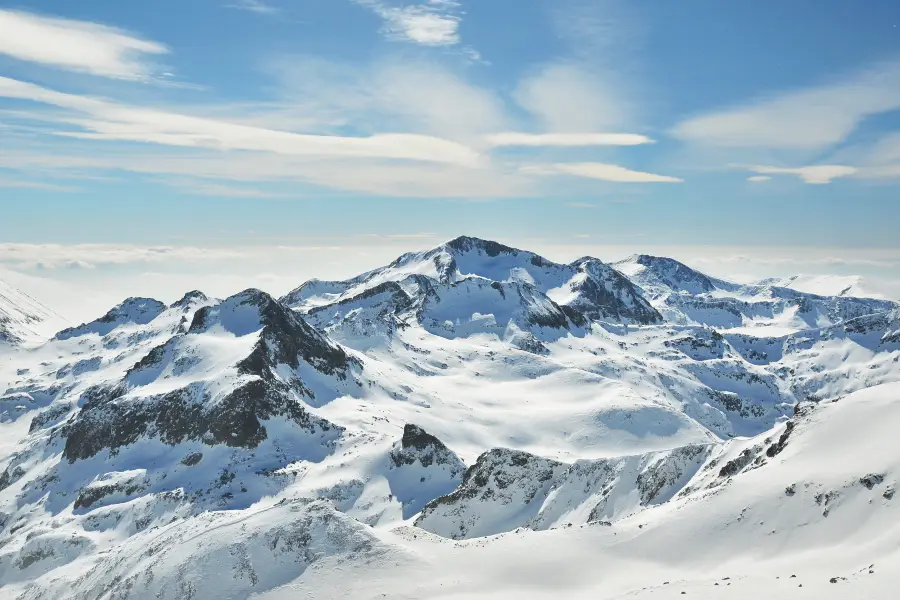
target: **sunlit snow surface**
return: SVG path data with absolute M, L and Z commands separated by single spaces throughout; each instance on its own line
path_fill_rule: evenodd
M 5 344 L 0 361 L 0 598 L 521 598 L 526 597 L 699 598 L 892 598 L 900 579 L 896 488 L 900 453 L 900 311 L 889 301 L 803 294 L 776 281 L 748 287 L 708 277 L 671 260 L 637 256 L 612 266 L 586 259 L 567 265 L 465 237 L 346 282 L 309 282 L 278 302 L 254 289 L 222 301 L 191 293 L 173 306 L 131 298 L 98 321 L 70 329 L 45 344 Z M 73 438 L 83 431 L 98 432 L 110 445 Z

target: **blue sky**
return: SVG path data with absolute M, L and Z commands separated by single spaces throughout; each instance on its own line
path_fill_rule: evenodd
M 723 2 L 711 0 L 206 0 L 141 2 L 33 0 L 2 3 L 0 15 L 0 265 L 51 265 L 39 255 L 52 245 L 75 248 L 71 265 L 88 264 L 89 245 L 128 246 L 143 261 L 148 248 L 248 246 L 354 247 L 393 242 L 419 247 L 464 233 L 519 243 L 619 246 L 816 247 L 831 258 L 852 251 L 896 251 L 900 205 L 900 3 L 885 0 L 851 3 L 834 0 Z

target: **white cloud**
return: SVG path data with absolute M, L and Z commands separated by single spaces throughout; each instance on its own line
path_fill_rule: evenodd
M 280 13 L 280 9 L 265 3 L 259 0 L 238 0 L 225 6 L 230 8 L 252 12 L 265 15 L 276 15 Z
M 44 154 L 0 151 L 0 162 L 9 168 L 36 173 L 82 171 L 86 169 L 99 170 L 121 170 L 149 176 L 156 180 L 161 175 L 189 178 L 199 178 L 228 182 L 271 182 L 275 184 L 293 184 L 291 194 L 279 192 L 279 196 L 301 197 L 309 193 L 308 189 L 295 185 L 302 183 L 333 189 L 383 196 L 418 198 L 492 198 L 534 196 L 542 193 L 526 177 L 494 167 L 477 169 L 449 164 L 412 163 L 330 157 L 321 159 L 258 153 L 222 153 L 214 152 L 155 155 L 147 152 L 110 152 L 99 155 L 65 154 Z
M 596 72 L 573 64 L 562 63 L 547 65 L 522 80 L 514 91 L 514 98 L 518 104 L 537 118 L 548 132 L 578 133 L 616 129 L 629 120 L 629 111 L 620 97 L 619 87 L 602 79 Z
M 633 146 L 653 143 L 654 141 L 646 136 L 638 134 L 622 133 L 575 133 L 535 134 L 516 132 L 503 132 L 489 135 L 486 139 L 489 145 L 495 147 L 517 146 L 522 147 L 568 147 L 591 146 Z
M 71 192 L 79 190 L 75 187 L 48 183 L 47 182 L 15 179 L 0 178 L 0 188 L 29 189 L 59 192 Z
M 88 118 L 68 118 L 61 121 L 80 127 L 81 131 L 57 131 L 57 135 L 90 140 L 142 142 L 170 146 L 265 152 L 296 156 L 401 159 L 474 166 L 480 162 L 477 153 L 462 144 L 430 136 L 415 134 L 377 134 L 366 137 L 353 137 L 301 134 L 252 126 L 141 107 L 134 107 L 88 97 L 63 93 L 0 76 L 0 97 L 29 100 L 85 114 Z
M 883 179 L 893 179 L 900 178 L 900 163 L 892 165 L 884 165 L 859 168 L 858 177 L 866 179 L 876 180 Z
M 242 256 L 240 252 L 227 248 L 211 248 L 164 246 L 148 246 L 105 244 L 42 244 L 4 243 L 0 246 L 0 263 L 13 268 L 38 268 L 49 269 L 78 267 L 91 268 L 102 265 L 121 265 L 135 263 L 156 263 L 166 261 L 178 261 L 193 262 L 217 260 Z
M 867 151 L 866 162 L 870 164 L 877 165 L 896 164 L 900 163 L 900 133 L 896 132 L 892 132 L 884 136 L 880 139 Z
M 719 146 L 782 149 L 821 149 L 840 142 L 853 132 L 864 118 L 900 108 L 900 63 L 887 63 L 838 81 L 758 99 L 746 104 L 694 117 L 684 121 L 674 128 L 673 133 L 681 139 Z
M 770 176 L 762 175 L 759 175 L 755 176 L 751 176 L 747 178 L 747 181 L 752 182 L 766 182 L 771 180 L 772 178 Z
M 424 3 L 398 7 L 379 0 L 356 0 L 357 3 L 371 9 L 385 21 L 384 30 L 389 39 L 411 42 L 427 46 L 452 46 L 460 43 L 459 31 L 460 18 L 455 12 L 459 7 L 459 3 L 449 0 L 431 0 Z
M 522 172 L 540 175 L 556 175 L 560 174 L 620 183 L 676 183 L 684 181 L 679 178 L 632 170 L 617 165 L 601 163 L 559 163 L 555 164 L 523 167 Z
M 121 30 L 96 23 L 47 17 L 31 13 L 0 9 L 0 53 L 18 59 L 63 69 L 120 79 L 147 79 L 154 73 L 153 65 L 147 59 L 147 55 L 160 55 L 169 52 L 164 45 L 139 38 Z
M 276 79 L 277 95 L 275 102 L 260 106 L 259 117 L 241 121 L 262 126 L 282 126 L 286 123 L 299 127 L 314 128 L 324 131 L 332 131 L 347 127 L 363 131 L 372 130 L 375 125 L 381 130 L 414 131 L 456 140 L 474 140 L 484 134 L 509 128 L 510 124 L 501 98 L 492 90 L 473 84 L 439 62 L 422 60 L 384 60 L 362 65 L 351 65 L 303 55 L 269 58 L 264 67 Z
M 165 184 L 178 189 L 188 194 L 199 196 L 228 197 L 235 198 L 272 198 L 285 197 L 285 195 L 267 191 L 239 186 L 229 183 L 219 183 L 207 180 L 186 178 L 167 178 L 160 181 Z
M 764 175 L 777 175 L 781 174 L 790 175 L 794 175 L 802 179 L 806 184 L 829 184 L 832 180 L 843 177 L 851 176 L 857 173 L 858 169 L 850 166 L 834 165 L 819 165 L 790 168 L 785 168 L 760 165 L 747 167 L 750 171 Z
M 391 115 L 401 120 L 401 124 L 455 139 L 465 139 L 477 134 L 489 132 L 505 126 L 508 120 L 501 100 L 491 91 L 475 86 L 436 64 L 408 62 L 404 64 L 392 63 L 382 64 L 362 78 L 371 99 L 371 108 L 382 114 Z

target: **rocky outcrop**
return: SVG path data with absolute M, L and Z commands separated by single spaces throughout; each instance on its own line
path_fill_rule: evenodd
M 543 529 L 596 522 L 611 523 L 644 507 L 667 501 L 684 488 L 710 456 L 713 446 L 691 445 L 669 451 L 613 459 L 583 460 L 568 464 L 519 451 L 498 449 L 483 453 L 474 465 L 467 470 L 462 483 L 457 490 L 426 505 L 414 525 L 443 536 L 458 539 L 495 534 L 519 528 Z
M 81 409 L 64 427 L 66 441 L 63 456 L 71 462 L 94 456 L 104 450 L 114 452 L 143 438 L 155 438 L 171 446 L 188 441 L 200 441 L 207 445 L 223 444 L 234 448 L 254 448 L 268 437 L 266 421 L 282 417 L 308 433 L 339 432 L 340 428 L 310 414 L 300 401 L 301 396 L 314 397 L 300 375 L 300 365 L 307 365 L 323 376 L 339 381 L 346 379 L 350 369 L 358 363 L 299 316 L 258 290 L 249 290 L 218 303 L 200 308 L 195 314 L 187 334 L 176 335 L 152 349 L 129 369 L 121 383 L 92 388 L 82 396 Z M 169 362 L 179 365 L 179 352 L 190 353 L 189 337 L 209 331 L 213 327 L 221 327 L 237 336 L 257 335 L 249 355 L 236 363 L 238 378 L 231 384 L 210 386 L 204 380 L 162 394 L 143 395 L 140 387 L 152 382 Z
M 423 467 L 427 468 L 433 465 L 446 465 L 452 476 L 461 476 L 465 469 L 465 464 L 437 438 L 414 424 L 406 424 L 399 445 L 394 447 L 390 454 L 391 463 L 394 468 L 399 468 L 417 463 Z
M 254 448 L 268 437 L 265 421 L 282 416 L 310 434 L 333 431 L 339 433 L 342 429 L 309 413 L 285 385 L 256 379 L 218 397 L 198 384 L 161 395 L 134 399 L 125 398 L 121 388 L 115 388 L 88 400 L 64 430 L 66 439 L 63 455 L 70 463 L 92 457 L 105 450 L 113 453 L 144 438 L 156 438 L 168 445 L 176 445 L 186 441 L 199 441 L 207 445 L 223 444 L 234 448 Z

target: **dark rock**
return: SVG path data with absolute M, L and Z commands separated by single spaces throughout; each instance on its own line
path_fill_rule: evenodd
M 745 449 L 735 458 L 731 460 L 724 466 L 720 469 L 719 477 L 730 477 L 737 474 L 752 462 L 756 455 L 751 449 Z
M 878 474 L 869 474 L 859 480 L 861 484 L 865 486 L 867 489 L 872 490 L 876 486 L 881 484 L 884 480 L 884 475 Z
M 72 410 L 73 406 L 67 402 L 60 404 L 54 404 L 40 411 L 33 419 L 29 428 L 29 433 L 32 433 L 49 425 L 55 425 Z
M 631 321 L 642 324 L 658 323 L 663 320 L 661 314 L 649 304 L 638 287 L 616 270 L 595 259 L 582 259 L 571 264 L 587 275 L 571 286 L 571 291 L 576 294 L 575 299 L 568 304 L 589 319 L 612 319 L 618 321 Z
M 185 456 L 181 461 L 182 464 L 186 466 L 193 466 L 199 463 L 203 459 L 203 454 L 199 452 L 194 452 Z
M 232 447 L 255 448 L 268 436 L 262 421 L 279 416 L 285 417 L 309 432 L 341 429 L 324 420 L 310 415 L 284 386 L 278 382 L 255 379 L 214 402 L 199 388 L 192 386 L 158 396 L 127 402 L 118 402 L 121 391 L 113 390 L 106 396 L 88 401 L 66 429 L 66 440 L 63 455 L 71 463 L 79 459 L 87 459 L 105 450 L 115 451 L 120 448 L 134 443 L 143 437 L 157 437 L 166 444 L 175 445 L 186 440 L 201 440 L 208 445 L 223 444 Z
M 518 255 L 521 251 L 497 242 L 464 236 L 460 236 L 446 243 L 446 247 L 461 253 L 476 250 L 482 251 L 487 255 L 491 257 L 495 257 L 501 254 L 509 254 L 514 256 Z
M 404 449 L 413 448 L 420 450 L 424 450 L 430 447 L 437 447 L 442 449 L 446 449 L 443 443 L 436 437 L 428 433 L 423 429 L 413 424 L 405 424 L 404 431 L 401 440 L 401 444 Z
M 785 430 L 781 435 L 778 441 L 767 449 L 766 454 L 769 458 L 773 458 L 783 451 L 787 444 L 789 438 L 795 427 L 795 423 L 792 421 L 788 421 Z
M 95 485 L 81 490 L 75 501 L 74 506 L 75 509 L 88 508 L 100 500 L 113 494 L 120 492 L 127 496 L 131 496 L 137 493 L 145 490 L 147 486 L 146 482 L 133 482 L 122 483 L 124 484 Z

